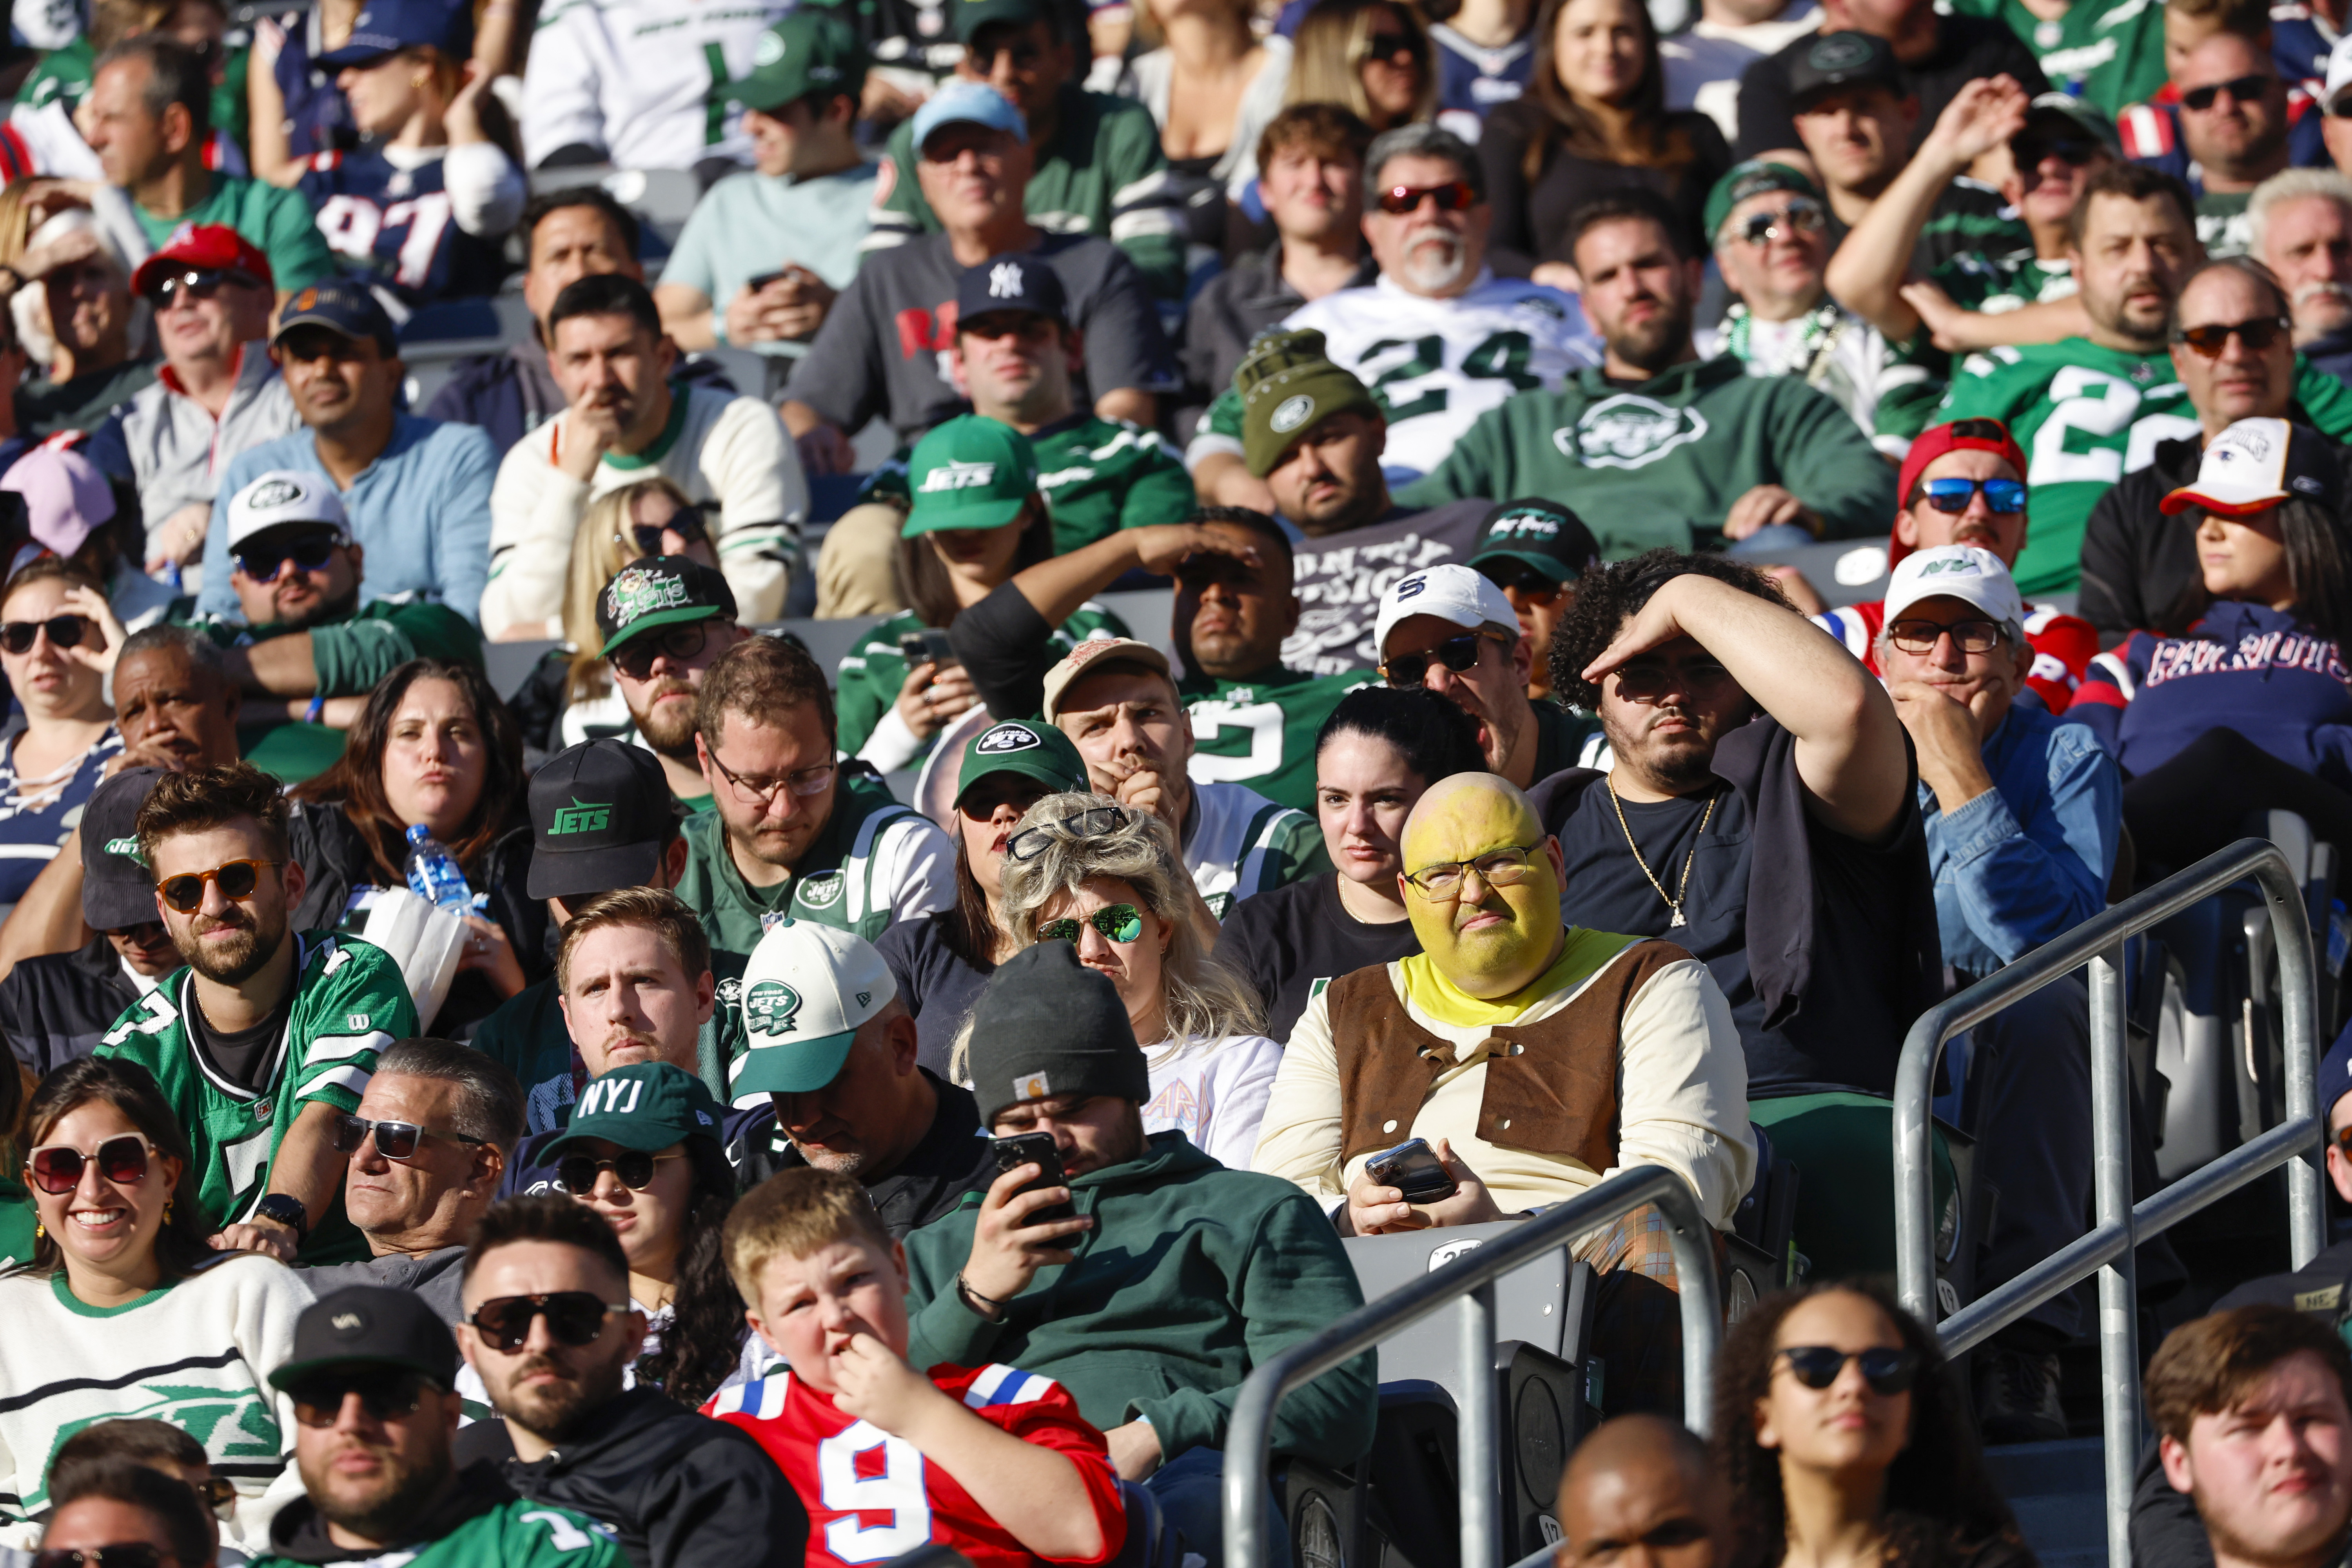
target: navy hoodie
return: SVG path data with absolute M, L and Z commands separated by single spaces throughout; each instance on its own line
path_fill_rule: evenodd
M 2291 613 L 2242 601 L 2214 603 L 2184 637 L 2165 637 L 2137 631 L 2120 647 L 2095 658 L 2064 718 L 2091 729 L 2132 777 L 2161 766 L 2207 731 L 2230 728 L 2279 759 L 2342 788 L 2352 789 L 2352 688 L 2337 645 Z

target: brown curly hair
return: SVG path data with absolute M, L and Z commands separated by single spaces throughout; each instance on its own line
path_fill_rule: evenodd
M 1599 711 L 1601 693 L 1597 684 L 1584 679 L 1581 672 L 1612 643 L 1627 621 L 1639 613 L 1655 593 L 1673 578 L 1689 574 L 1707 576 L 1794 613 L 1794 607 L 1777 585 L 1759 569 L 1718 554 L 1682 552 L 1661 547 L 1624 561 L 1597 564 L 1587 569 L 1578 583 L 1574 604 L 1556 628 L 1549 655 L 1555 694 L 1588 711 Z

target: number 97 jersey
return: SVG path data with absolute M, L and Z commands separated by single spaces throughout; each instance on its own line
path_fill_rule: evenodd
M 319 229 L 346 271 L 392 293 L 411 309 L 440 299 L 489 295 L 497 291 L 504 267 L 498 241 L 467 233 L 458 223 L 446 181 L 446 154 L 430 156 L 407 168 L 394 164 L 379 150 L 347 154 L 331 152 L 313 155 L 296 186 L 313 207 Z
M 865 1568 L 935 1542 L 955 1549 L 979 1568 L 1040 1568 L 1044 1563 L 988 1515 L 956 1479 L 907 1442 L 835 1407 L 832 1398 L 782 1372 L 723 1392 L 703 1407 L 703 1413 L 742 1427 L 761 1444 L 788 1479 L 809 1514 L 806 1568 Z M 1128 1523 L 1103 1436 L 1086 1421 L 1058 1382 L 999 1363 L 971 1370 L 943 1363 L 929 1370 L 931 1382 L 992 1424 L 1027 1442 L 1064 1453 L 1078 1469 L 1103 1536 L 1103 1554 L 1078 1563 L 1105 1563 L 1123 1547 Z

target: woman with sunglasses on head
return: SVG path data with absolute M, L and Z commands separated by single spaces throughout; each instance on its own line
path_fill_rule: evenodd
M 195 1161 L 179 1122 L 144 1067 L 101 1056 L 68 1063 L 44 1079 L 29 1107 L 21 1173 L 32 1189 L 39 1224 L 29 1261 L 0 1278 L 0 1383 L 12 1395 L 0 1413 L 0 1485 L 24 1514 L 37 1515 L 47 1505 L 43 1471 L 61 1430 L 132 1414 L 178 1416 L 204 1446 L 214 1472 L 232 1480 L 237 1496 L 228 1531 L 235 1543 L 252 1551 L 265 1544 L 268 1518 L 299 1479 L 280 1465 L 293 1428 L 289 1409 L 270 1390 L 264 1374 L 290 1357 L 295 1319 L 311 1296 L 298 1275 L 272 1258 L 247 1251 L 215 1251 L 208 1243 Z M 178 1394 L 158 1412 L 157 1384 L 173 1384 Z
M 107 615 L 101 584 L 61 558 L 47 555 L 19 569 L 0 590 L 0 669 L 26 715 L 26 727 L 0 749 L 0 904 L 14 905 L 57 849 L 123 744 L 104 696 L 106 671 L 123 636 L 119 624 Z
M 1570 262 L 1565 226 L 1575 207 L 1601 192 L 1631 185 L 1650 189 L 1665 199 L 1684 222 L 1686 254 L 1704 255 L 1701 216 L 1708 192 L 1733 163 L 1729 147 L 1711 118 L 1696 110 L 1668 110 L 1657 31 L 1642 0 L 1546 0 L 1536 16 L 1534 71 L 1524 95 L 1493 111 L 1477 145 L 1495 216 L 1490 243 L 1563 268 Z M 1538 282 L 1556 281 L 1539 268 Z
M 1738 1550 L 1731 1568 L 2031 1568 L 2035 1560 L 1988 1473 L 1964 1404 L 1937 1340 L 1877 1285 L 1851 1280 L 1776 1294 L 1759 1302 L 1731 1328 L 1717 1362 L 1713 1444 L 1717 1468 L 1732 1488 Z
M 1045 796 L 1025 814 L 1009 841 L 1000 900 L 1003 923 L 1016 947 L 1054 940 L 1073 942 L 1081 964 L 1111 979 L 1147 1058 L 1152 1098 L 1141 1109 L 1146 1132 L 1176 1131 L 1231 1169 L 1248 1169 L 1282 1047 L 1261 1034 L 1262 1010 L 1244 982 L 1211 956 L 1203 924 L 1211 928 L 1169 826 L 1153 815 L 1127 808 L 1096 794 L 1068 793 Z
M 1436 111 L 1438 89 L 1426 29 L 1413 7 L 1386 0 L 1322 0 L 1308 11 L 1297 30 L 1285 101 L 1289 104 L 1329 102 L 1348 109 L 1378 133 L 1407 122 L 1432 119 Z

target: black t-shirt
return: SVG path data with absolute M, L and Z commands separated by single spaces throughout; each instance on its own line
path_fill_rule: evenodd
M 887 1232 L 897 1239 L 957 1208 L 967 1192 L 985 1190 L 997 1175 L 991 1142 L 981 1123 L 972 1092 L 925 1071 L 938 1100 L 930 1130 L 899 1166 L 880 1178 L 862 1183 Z M 729 1143 L 742 1190 L 747 1192 L 772 1174 L 807 1164 L 789 1138 L 771 1121 L 751 1123 Z
M 1224 921 L 1213 956 L 1244 978 L 1260 997 L 1267 1012 L 1266 1037 L 1284 1043 L 1321 984 L 1358 970 L 1387 963 L 1422 951 L 1410 921 L 1375 924 L 1360 921 L 1347 910 L 1338 894 L 1338 872 L 1327 872 L 1299 882 L 1265 891 L 1235 905 Z
M 1906 83 L 1920 100 L 1914 142 L 1924 140 L 1947 105 L 1969 80 L 2005 73 L 2015 79 L 2029 95 L 2049 91 L 2049 83 L 2032 52 L 2006 24 L 1995 18 L 1947 14 L 1940 17 L 1937 51 L 1917 65 L 1902 67 Z M 1746 161 L 1769 150 L 1802 147 L 1793 124 L 1788 69 L 1800 52 L 1813 46 L 1819 36 L 1810 32 L 1778 52 L 1749 63 L 1741 79 L 1736 158 Z
M 953 1040 L 986 984 L 991 972 L 980 970 L 955 952 L 946 938 L 953 914 L 943 913 L 892 923 L 873 942 L 898 984 L 901 1002 L 918 1023 L 919 1065 L 938 1077 L 947 1078 Z
M 186 1022 L 189 1037 L 198 1053 L 222 1077 L 248 1091 L 259 1088 L 261 1078 L 274 1064 L 275 1048 L 286 1032 L 297 987 L 290 983 L 274 1010 L 258 1024 L 239 1031 L 217 1031 L 204 1016 L 200 1002 L 188 1009 Z M 191 999 L 195 1001 L 192 979 Z

